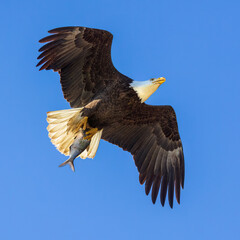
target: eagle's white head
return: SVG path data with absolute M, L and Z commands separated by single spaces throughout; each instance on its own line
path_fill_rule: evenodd
M 141 102 L 145 102 L 158 88 L 161 84 L 165 82 L 167 80 L 163 77 L 159 77 L 161 78 L 153 78 L 149 80 L 145 81 L 134 81 L 131 83 L 131 87 L 135 90 L 138 96 L 141 100 Z

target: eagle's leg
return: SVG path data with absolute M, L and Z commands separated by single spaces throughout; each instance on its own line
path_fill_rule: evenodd
M 85 136 L 84 139 L 88 140 L 92 140 L 90 139 L 98 132 L 98 128 L 91 128 L 91 129 L 85 132 Z
M 83 128 L 81 129 L 86 130 L 87 126 L 88 117 L 86 116 L 82 118 L 79 123 L 78 128 L 78 129 Z
M 84 116 L 80 122 L 80 128 L 81 126 L 83 130 L 86 130 L 84 139 L 87 140 L 91 140 L 92 137 L 98 132 L 98 128 L 93 128 L 88 122 L 89 119 L 97 112 L 101 102 L 101 100 L 99 99 L 95 100 L 94 100 L 87 104 L 82 111 L 82 116 Z

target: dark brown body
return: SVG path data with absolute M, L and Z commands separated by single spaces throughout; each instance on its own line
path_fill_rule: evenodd
M 120 122 L 135 111 L 140 106 L 141 102 L 136 93 L 130 86 L 130 81 L 123 84 L 119 82 L 113 82 L 114 83 L 108 86 L 88 104 L 84 108 L 82 112 L 82 116 L 86 116 L 90 119 L 87 120 L 91 127 L 101 129 L 107 126 L 116 122 Z

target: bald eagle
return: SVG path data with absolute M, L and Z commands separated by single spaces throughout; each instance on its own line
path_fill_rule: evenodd
M 90 145 L 80 154 L 80 158 L 94 158 L 101 138 L 122 148 L 132 154 L 139 173 L 140 184 L 145 184 L 145 191 L 147 195 L 151 192 L 152 203 L 155 203 L 160 189 L 160 201 L 163 207 L 168 190 L 169 207 L 173 208 L 174 187 L 177 202 L 180 203 L 180 188 L 184 186 L 184 160 L 182 143 L 179 134 L 175 112 L 171 106 L 152 106 L 144 103 L 157 89 L 165 81 L 165 77 L 155 78 L 145 81 L 135 81 L 117 71 L 111 60 L 111 47 L 113 36 L 108 31 L 83 27 L 61 27 L 49 31 L 50 35 L 40 40 L 39 43 L 47 43 L 39 49 L 41 53 L 37 59 L 41 59 L 37 66 L 41 66 L 39 70 L 53 70 L 59 73 L 64 98 L 69 102 L 72 109 L 49 112 L 47 117 L 49 136 L 52 142 L 60 152 L 66 155 L 70 155 L 70 148 L 80 129 L 86 130 L 85 139 L 90 141 Z

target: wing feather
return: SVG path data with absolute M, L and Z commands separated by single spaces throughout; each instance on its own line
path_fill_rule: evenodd
M 49 31 L 51 35 L 41 39 L 39 43 L 46 43 L 39 50 L 41 53 L 38 58 L 40 60 L 37 66 L 41 66 L 40 70 L 44 69 L 48 70 L 52 69 L 59 72 L 63 93 L 66 100 L 70 103 L 71 107 L 81 107 L 90 102 L 93 97 L 109 84 L 115 81 L 124 80 L 130 83 L 132 80 L 118 72 L 113 65 L 111 58 L 111 54 L 112 34 L 106 31 L 102 30 L 83 27 L 61 27 Z
M 139 173 L 139 180 L 142 185 L 145 181 L 145 193 L 148 195 L 152 190 L 151 194 L 152 202 L 155 203 L 160 190 L 160 203 L 164 206 L 167 193 L 168 191 L 168 199 L 170 207 L 173 207 L 174 188 L 177 202 L 180 203 L 180 186 L 184 187 L 184 161 L 182 143 L 179 135 L 175 112 L 171 106 L 153 106 L 142 104 L 142 108 L 139 108 L 121 122 L 112 124 L 112 125 L 104 128 L 102 138 L 110 142 L 119 146 L 128 151 L 132 154 Z
M 154 179 L 153 185 L 152 188 L 152 202 L 155 204 L 158 194 L 161 180 L 161 176 L 160 175 L 156 175 Z

